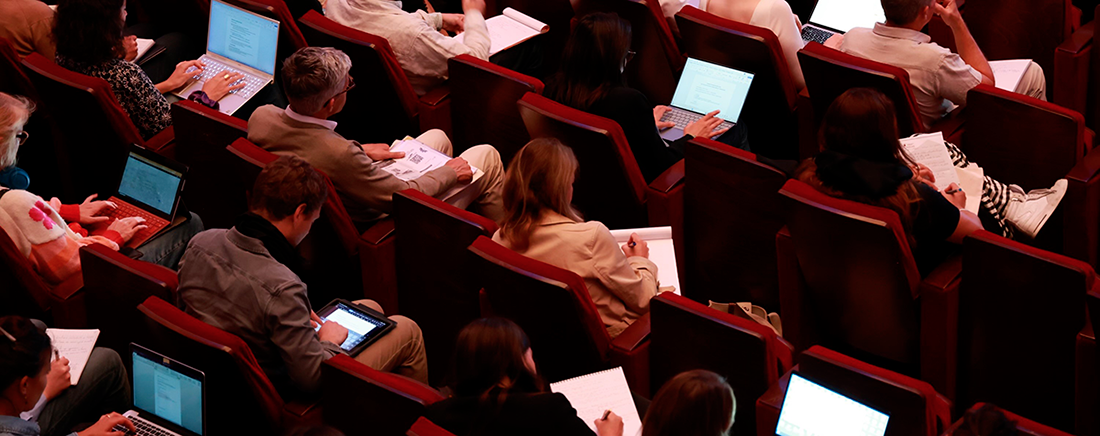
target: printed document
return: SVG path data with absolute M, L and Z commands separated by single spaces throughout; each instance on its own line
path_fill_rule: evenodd
M 489 54 L 490 56 L 519 44 L 535 36 L 549 31 L 549 26 L 527 15 L 507 6 L 502 14 L 486 20 L 491 45 Z M 452 37 L 457 42 L 464 43 L 464 32 Z
M 394 159 L 375 163 L 385 171 L 404 181 L 414 180 L 427 173 L 443 166 L 453 158 L 410 137 L 395 142 L 389 149 L 394 152 L 404 152 L 405 156 L 400 159 Z M 471 182 L 467 184 L 458 184 L 438 198 L 446 200 L 463 191 L 483 176 L 484 172 L 480 169 L 471 165 L 473 176 Z

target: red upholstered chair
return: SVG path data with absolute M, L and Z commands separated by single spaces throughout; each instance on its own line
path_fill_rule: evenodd
M 0 38 L 0 92 L 16 95 L 22 95 L 33 99 L 37 99 L 36 93 L 33 86 L 21 67 L 21 59 L 9 40 L 5 38 Z
M 580 164 L 575 183 L 573 202 L 587 219 L 600 221 L 612 229 L 667 225 L 679 219 L 671 205 L 677 200 L 681 192 L 682 166 L 674 165 L 650 184 L 648 189 L 621 127 L 614 121 L 571 108 L 536 94 L 528 93 L 518 103 L 525 125 L 532 138 L 549 137 L 556 138 L 573 150 Z
M 756 427 L 755 412 L 747 405 L 763 394 L 793 365 L 791 346 L 769 328 L 752 321 L 718 311 L 673 293 L 661 293 L 651 301 L 651 324 L 649 357 L 651 385 L 655 393 L 667 380 L 682 372 L 697 369 L 706 369 L 726 377 L 743 406 L 738 408 L 732 434 L 750 435 Z
M 407 436 L 455 436 L 449 432 L 428 420 L 428 419 L 421 416 L 406 433 Z
M 21 253 L 7 233 L 0 229 L 0 284 L 0 300 L 5 302 L 0 309 L 0 315 L 18 315 L 56 321 L 48 324 L 58 327 L 83 328 L 83 319 L 74 319 L 63 313 L 59 316 L 57 306 L 62 305 L 81 289 L 83 284 L 82 277 L 78 274 L 55 286 L 51 286 L 36 272 L 26 256 Z
M 644 395 L 648 392 L 648 335 L 650 331 L 650 315 L 644 315 L 613 340 L 609 336 L 593 303 L 583 279 L 574 273 L 521 255 L 498 244 L 484 236 L 478 238 L 468 249 L 477 256 L 472 273 L 480 280 L 491 315 L 512 319 L 529 335 L 532 347 L 539 357 L 540 372 L 547 381 L 554 382 L 622 365 L 631 389 Z
M 255 434 L 258 428 L 267 428 L 275 434 L 285 427 L 320 424 L 320 411 L 316 405 L 284 401 L 260 367 L 247 344 L 239 337 L 200 321 L 160 298 L 151 296 L 137 307 L 143 315 L 136 324 L 145 329 L 150 341 L 141 345 L 173 358 L 179 357 L 181 361 L 205 373 L 206 427 L 221 434 Z
M 499 151 L 505 167 L 511 159 L 530 139 L 516 104 L 527 92 L 541 94 L 545 85 L 539 80 L 510 70 L 468 55 L 461 55 L 448 60 L 451 95 L 451 114 L 453 134 L 451 138 L 455 157 L 470 147 L 481 144 L 491 144 Z
M 688 56 L 743 71 L 754 72 L 753 82 L 739 120 L 749 125 L 754 152 L 775 159 L 798 159 L 798 136 L 797 119 L 795 115 L 797 90 L 789 70 L 798 66 L 788 66 L 777 38 L 770 30 L 730 20 L 703 11 L 687 5 L 676 16 L 683 47 Z
M 778 192 L 788 178 L 786 174 L 752 154 L 715 141 L 696 138 L 685 146 L 683 197 L 683 226 L 674 235 L 682 232 L 682 239 L 676 241 L 676 248 L 683 251 L 680 282 L 684 296 L 705 304 L 710 300 L 724 303 L 749 301 L 772 311 L 780 311 L 778 275 L 775 259 L 775 234 L 785 225 L 783 200 Z
M 789 180 L 780 192 L 788 201 L 787 227 L 777 235 L 778 269 L 785 338 L 793 342 L 799 351 L 816 344 L 839 350 L 873 364 L 922 378 L 944 391 L 953 335 L 946 306 L 958 292 L 959 259 L 955 257 L 942 264 L 922 280 L 910 250 L 906 235 L 897 214 L 890 210 L 830 197 L 797 180 Z
M 417 321 L 423 333 L 426 348 L 433 350 L 428 355 L 428 367 L 436 369 L 430 373 L 432 385 L 441 385 L 451 365 L 454 344 L 459 330 L 480 317 L 479 282 L 471 273 L 473 257 L 466 248 L 479 236 L 492 236 L 498 227 L 492 220 L 458 208 L 413 189 L 407 189 L 394 195 L 395 258 L 398 290 L 398 302 L 402 314 Z
M 185 202 L 189 209 L 201 217 L 206 228 L 228 228 L 232 226 L 237 216 L 247 211 L 247 200 L 242 189 L 226 189 L 238 183 L 239 176 L 234 173 L 233 155 L 227 150 L 227 146 L 236 140 L 247 136 L 247 122 L 185 99 L 172 105 L 173 124 L 177 133 L 174 149 L 175 158 L 189 167 L 187 186 L 183 193 Z
M 994 408 L 1002 413 L 1011 421 L 1015 422 L 1016 428 L 1020 435 L 1031 436 L 1070 436 L 1071 434 L 1039 423 L 994 406 Z M 943 436 L 951 436 L 964 434 L 958 429 L 965 425 L 965 419 L 961 418 L 941 435 Z M 972 411 L 976 411 L 987 404 L 983 402 L 974 405 L 968 410 Z M 968 432 L 967 434 L 973 434 Z
M 35 52 L 23 60 L 25 71 L 37 90 L 43 106 L 52 116 L 54 136 L 54 153 L 57 163 L 52 176 L 62 179 L 61 200 L 71 203 L 81 201 L 89 194 L 96 193 L 105 199 L 115 192 L 120 178 L 130 144 L 138 144 L 157 151 L 172 140 L 173 134 L 171 126 L 147 141 L 143 140 L 128 116 L 118 104 L 110 87 L 106 81 L 73 72 L 60 67 Z
M 614 12 L 632 25 L 632 39 L 631 50 L 636 51 L 636 56 L 628 63 L 624 72 L 624 80 L 647 96 L 651 104 L 667 104 L 671 102 L 681 70 L 685 61 L 675 41 L 668 24 L 662 13 L 658 0 L 570 0 L 577 18 L 593 12 Z
M 936 392 L 929 383 L 871 365 L 821 346 L 815 346 L 799 355 L 799 364 L 795 369 L 800 375 L 890 416 L 886 434 L 892 436 L 936 436 L 951 423 L 951 403 L 944 397 Z M 789 379 L 789 373 L 756 402 L 757 422 L 757 435 L 761 436 L 774 434 Z
M 1012 409 L 1044 423 L 1068 432 L 1074 430 L 1074 387 L 1075 343 L 1078 334 L 1088 322 L 1084 299 L 1088 292 L 1100 292 L 1093 268 L 1083 262 L 1023 245 L 985 231 L 979 231 L 966 238 L 963 244 L 963 266 L 957 306 L 958 330 L 957 390 L 944 392 L 961 404 L 988 401 Z M 1037 323 L 1022 323 L 1018 313 L 1014 313 L 1020 302 L 1040 298 L 1042 306 L 1056 309 L 1058 315 Z M 1041 374 L 1041 377 L 1018 377 L 1023 374 Z M 1017 352 L 1024 343 L 1028 349 L 1026 353 Z
M 1076 344 L 1076 379 L 1074 385 L 1076 389 L 1075 395 L 1076 409 L 1076 435 L 1095 435 L 1100 434 L 1100 416 L 1094 412 L 1100 408 L 1100 348 L 1098 348 L 1093 320 L 1100 319 L 1100 292 L 1090 291 L 1086 297 L 1090 321 L 1082 331 L 1078 334 Z
M 31 188 L 38 195 L 48 198 L 61 195 L 61 179 L 53 176 L 58 172 L 59 164 L 54 149 L 52 123 L 49 112 L 40 106 L 22 128 L 35 138 L 32 143 L 20 147 L 18 155 L 18 166 L 33 176 L 37 174 L 46 174 L 50 177 L 36 177 Z M 10 42 L 4 38 L 0 38 L 0 91 L 12 95 L 24 96 L 41 106 L 41 100 L 31 81 L 26 75 L 21 64 L 21 59 Z
M 225 195 L 243 199 L 247 210 L 247 203 L 256 179 L 259 174 L 266 165 L 275 160 L 278 156 L 266 151 L 244 138 L 239 138 L 225 148 L 233 157 L 231 161 L 232 174 L 236 176 L 227 178 L 222 186 Z
M 1100 129 L 1100 81 L 1098 81 L 1096 72 L 1100 70 L 1100 50 L 1093 50 L 1093 42 L 1096 23 L 1092 21 L 1082 26 L 1057 47 L 1054 57 L 1054 80 L 1053 85 L 1048 81 L 1048 86 L 1053 88 L 1053 102 L 1059 105 L 1076 111 L 1085 115 L 1087 126 L 1095 131 Z
M 325 361 L 322 366 L 322 389 L 321 402 L 325 424 L 335 427 L 348 436 L 365 436 L 370 435 L 393 436 L 404 435 L 407 429 L 425 414 L 425 407 L 444 398 L 439 392 L 428 386 L 401 375 L 377 371 L 356 361 L 347 355 L 339 354 Z

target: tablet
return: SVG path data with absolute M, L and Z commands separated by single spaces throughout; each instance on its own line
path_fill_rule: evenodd
M 333 321 L 348 329 L 348 337 L 340 346 L 347 354 L 353 357 L 357 355 L 372 343 L 389 332 L 396 327 L 396 323 L 377 311 L 344 299 L 336 299 L 317 312 L 322 321 Z M 314 329 L 319 330 L 320 324 Z

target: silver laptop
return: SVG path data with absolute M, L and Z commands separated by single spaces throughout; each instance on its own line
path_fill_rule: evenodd
M 193 91 L 200 90 L 207 79 L 230 73 L 238 72 L 243 74 L 244 87 L 232 92 L 219 102 L 220 112 L 231 115 L 261 89 L 273 81 L 274 77 L 280 22 L 230 5 L 218 0 L 212 0 L 210 9 L 207 51 L 200 59 L 205 65 L 203 73 L 195 77 L 175 94 L 186 99 Z
M 132 389 L 134 408 L 124 414 L 137 427 L 136 436 L 206 436 L 205 395 L 205 374 L 200 371 L 141 346 L 131 343 L 132 369 Z M 126 432 L 125 427 L 117 426 L 115 430 Z
M 662 139 L 675 140 L 683 136 L 683 127 L 715 110 L 721 110 L 717 116 L 723 120 L 717 129 L 729 128 L 736 125 L 750 89 L 754 74 L 734 69 L 692 58 L 688 58 L 670 105 L 672 109 L 663 116 L 660 121 L 671 121 L 676 125 L 661 132 Z
M 836 34 L 843 34 L 857 27 L 871 28 L 876 23 L 885 22 L 885 16 L 880 0 L 819 0 L 816 5 L 810 18 L 809 23 L 803 26 L 801 35 L 805 42 L 815 41 L 824 44 L 826 40 Z
M 775 432 L 779 436 L 884 436 L 887 428 L 889 416 L 820 385 L 792 372 Z

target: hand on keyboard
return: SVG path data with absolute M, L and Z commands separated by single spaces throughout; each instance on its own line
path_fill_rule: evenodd
M 695 121 L 688 123 L 684 128 L 684 133 L 696 137 L 701 137 L 709 139 L 722 134 L 729 130 L 729 128 L 715 129 L 725 121 L 715 116 L 721 111 L 716 110 L 709 113 Z
M 671 107 L 662 105 L 658 105 L 653 108 L 653 114 L 657 128 L 662 131 L 669 128 L 675 127 L 676 123 L 671 121 L 662 120 L 666 113 L 672 111 Z
M 128 434 L 132 434 L 137 430 L 132 422 L 124 416 L 120 414 L 112 412 L 101 417 L 100 420 L 83 431 L 77 433 L 78 436 L 105 436 L 118 434 L 119 431 L 124 431 Z
M 144 224 L 146 220 L 141 217 L 128 217 L 116 220 L 109 225 L 108 230 L 112 230 L 118 232 L 124 241 L 128 241 L 138 232 L 148 227 Z
M 223 74 L 207 79 L 202 87 L 202 91 L 211 99 L 217 101 L 230 93 L 242 88 L 247 84 L 243 80 L 244 74 L 237 72 L 227 72 Z
M 160 84 L 164 87 L 158 86 L 158 89 L 175 90 L 180 88 L 189 83 L 193 80 L 193 76 L 197 73 L 201 73 L 206 66 L 201 60 L 192 60 L 178 63 L 170 77 Z

